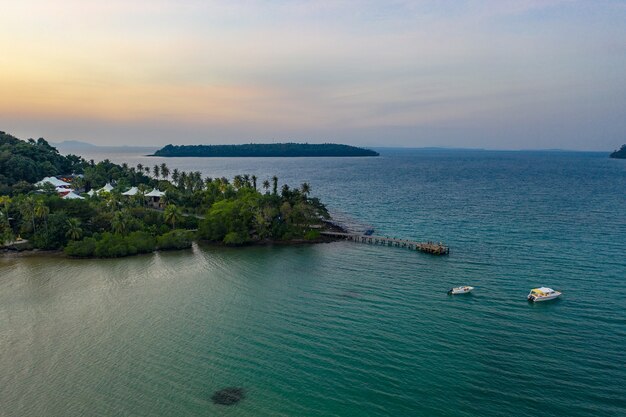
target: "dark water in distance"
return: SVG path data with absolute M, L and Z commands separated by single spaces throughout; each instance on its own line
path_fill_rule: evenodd
M 263 179 L 272 175 L 294 186 L 306 180 L 332 210 L 375 227 L 378 233 L 422 240 L 443 240 L 451 246 L 451 256 L 438 258 L 405 250 L 342 242 L 310 246 L 231 249 L 199 246 L 187 252 L 163 253 L 118 260 L 62 260 L 55 258 L 0 258 L 0 416 L 521 416 L 625 416 L 626 408 L 626 163 L 598 153 L 383 150 L 381 158 L 179 158 L 151 158 L 111 153 L 110 160 L 153 165 L 164 161 L 172 168 L 199 170 L 212 177 L 251 173 Z M 543 284 L 563 291 L 562 300 L 533 306 L 524 300 L 529 289 Z M 212 392 L 228 386 L 242 386 L 247 397 L 234 407 L 212 405 Z M 476 286 L 475 294 L 449 298 L 445 289 L 462 283 Z

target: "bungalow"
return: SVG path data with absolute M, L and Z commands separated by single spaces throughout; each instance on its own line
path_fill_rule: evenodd
M 97 191 L 98 194 L 103 193 L 110 193 L 114 188 L 110 183 L 106 183 L 105 186 L 98 190 Z
M 139 191 L 137 187 L 132 187 L 127 191 L 121 194 L 124 196 L 132 196 L 137 195 Z
M 148 200 L 150 205 L 154 208 L 159 209 L 163 209 L 165 205 L 165 203 L 163 197 L 165 196 L 165 192 L 163 192 L 155 188 L 155 189 L 144 195 L 150 200 Z
M 77 194 L 72 191 L 70 191 L 70 192 L 66 194 L 61 198 L 66 199 L 83 199 L 85 198 Z

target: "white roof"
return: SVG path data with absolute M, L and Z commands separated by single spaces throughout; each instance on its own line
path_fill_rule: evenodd
M 88 192 L 86 193 L 90 196 L 94 196 L 96 193 L 97 192 L 93 189 L 92 189 Z
M 85 198 L 77 194 L 72 191 L 70 191 L 70 192 L 61 198 L 66 199 L 83 199 Z
M 163 192 L 155 188 L 150 192 L 144 195 L 147 197 L 161 197 L 165 195 L 165 192 Z
M 52 177 L 46 177 L 37 183 L 35 184 L 38 186 L 42 186 L 46 183 L 50 183 L 56 187 L 63 186 L 69 186 L 70 184 L 64 181 L 51 176 Z
M 138 188 L 136 187 L 132 187 L 127 191 L 121 194 L 127 196 L 132 196 L 137 194 L 138 192 Z
M 113 190 L 114 188 L 110 183 L 106 183 L 105 186 L 98 190 L 98 192 L 109 192 Z
M 546 287 L 541 287 L 536 289 L 538 290 L 545 293 L 553 292 L 554 290 L 550 288 Z

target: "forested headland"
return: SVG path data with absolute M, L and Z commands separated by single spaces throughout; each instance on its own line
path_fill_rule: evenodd
M 626 144 L 625 143 L 620 149 L 613 152 L 610 155 L 611 158 L 626 159 Z
M 372 150 L 348 145 L 327 143 L 325 144 L 291 143 L 275 143 L 273 144 L 252 144 L 230 145 L 168 145 L 155 152 L 153 156 L 170 157 L 350 157 L 379 156 L 378 153 Z
M 16 247 L 17 242 L 28 242 L 23 247 L 48 250 L 61 250 L 71 257 L 117 257 L 160 250 L 188 248 L 194 239 L 229 245 L 242 245 L 261 242 L 317 241 L 328 215 L 326 208 L 317 198 L 311 197 L 311 188 L 307 182 L 293 188 L 279 182 L 278 177 L 260 179 L 251 174 L 237 175 L 233 179 L 204 177 L 198 172 L 188 172 L 171 169 L 164 163 L 152 166 L 115 164 L 108 160 L 99 162 L 87 161 L 76 155 L 63 156 L 44 139 L 23 141 L 2 132 L 0 139 L 0 247 L 9 248 Z M 84 198 L 66 199 L 50 184 L 38 187 L 34 184 L 47 176 L 71 176 L 71 189 Z M 150 189 L 163 192 L 157 207 L 150 203 Z M 106 184 L 114 185 L 111 191 L 86 193 L 91 190 L 98 190 Z M 132 187 L 136 187 L 135 195 L 123 195 Z

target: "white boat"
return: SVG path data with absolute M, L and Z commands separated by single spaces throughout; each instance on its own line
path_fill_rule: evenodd
M 536 288 L 531 290 L 527 297 L 529 301 L 533 302 L 537 302 L 546 301 L 558 298 L 561 294 L 561 292 L 552 289 L 547 287 Z
M 474 288 L 475 287 L 469 286 L 462 286 L 458 287 L 455 287 L 450 289 L 448 292 L 449 295 L 466 294 L 471 292 Z

